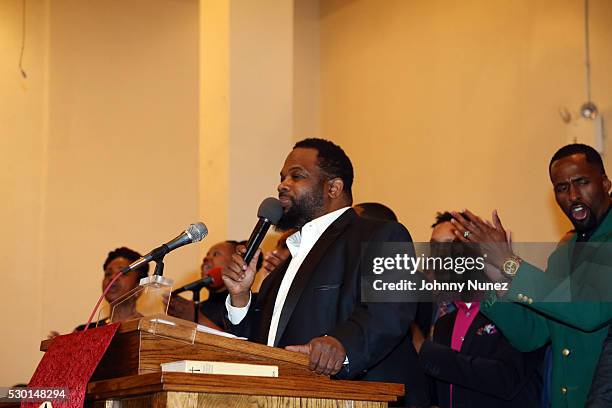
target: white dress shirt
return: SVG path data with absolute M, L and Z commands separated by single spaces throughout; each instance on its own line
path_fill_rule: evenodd
M 344 213 L 349 207 L 345 207 L 324 215 L 309 222 L 303 226 L 301 230 L 293 234 L 287 238 L 286 243 L 292 257 L 283 278 L 276 298 L 270 325 L 267 344 L 269 346 L 274 346 L 279 322 L 282 310 L 290 288 L 295 277 L 302 263 L 315 244 L 328 227 Z M 247 313 L 250 305 L 251 298 L 246 306 L 241 308 L 232 306 L 229 294 L 226 300 L 226 306 L 228 313 L 228 318 L 232 324 L 238 324 L 243 320 Z

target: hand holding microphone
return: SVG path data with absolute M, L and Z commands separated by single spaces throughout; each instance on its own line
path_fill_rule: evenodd
M 230 294 L 232 305 L 236 307 L 243 307 L 247 305 L 250 297 L 250 289 L 254 281 L 256 270 L 257 261 L 260 251 L 258 248 L 254 254 L 255 256 L 248 265 L 243 258 L 247 251 L 247 247 L 241 245 L 236 248 L 236 252 L 232 257 L 232 261 L 223 271 L 223 280 Z
M 256 271 L 257 260 L 261 250 L 258 249 L 270 226 L 276 224 L 280 219 L 283 213 L 283 209 L 279 200 L 270 197 L 265 199 L 261 204 L 258 210 L 258 216 L 259 220 L 252 233 L 246 245 L 237 247 L 236 252 L 232 257 L 232 262 L 224 269 L 222 274 L 223 280 L 230 294 L 232 305 L 236 307 L 243 307 L 247 305 L 250 297 L 250 288 L 253 283 Z

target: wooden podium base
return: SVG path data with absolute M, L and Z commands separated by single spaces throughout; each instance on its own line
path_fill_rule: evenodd
M 159 408 L 182 407 L 246 407 L 321 408 L 334 407 L 375 408 L 384 407 L 404 394 L 404 385 L 378 382 L 332 380 L 327 376 L 316 374 L 308 369 L 310 359 L 306 355 L 241 340 L 222 337 L 196 331 L 195 324 L 163 315 L 123 322 L 87 386 L 86 406 L 97 408 L 131 408 L 150 407 Z M 279 366 L 279 374 L 277 378 L 161 372 L 160 364 L 180 360 L 218 361 Z M 41 350 L 46 351 L 53 340 L 41 342 Z
M 306 408 L 334 408 L 343 407 L 366 408 L 380 408 L 387 407 L 388 401 L 395 401 L 398 393 L 403 391 L 403 386 L 394 384 L 369 382 L 339 381 L 328 380 L 325 385 L 306 379 L 291 379 L 179 373 L 153 373 L 93 382 L 88 385 L 87 400 L 86 406 L 94 408 L 169 408 L 173 407 L 192 408 L 208 407 L 289 408 L 295 407 Z
M 173 407 L 192 408 L 208 407 L 213 408 L 226 408 L 230 407 L 241 408 L 281 408 L 337 408 L 341 407 L 364 408 L 378 408 L 387 407 L 387 403 L 363 401 L 321 399 L 311 398 L 260 396 L 207 394 L 183 392 L 160 392 L 153 395 L 133 398 L 107 400 L 94 402 L 93 408 L 169 408 Z

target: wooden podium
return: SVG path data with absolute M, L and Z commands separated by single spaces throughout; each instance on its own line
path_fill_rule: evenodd
M 158 323 L 149 317 L 123 322 L 87 387 L 86 406 L 98 408 L 183 407 L 187 408 L 206 407 L 340 407 L 371 408 L 385 407 L 404 393 L 404 385 L 376 382 L 331 380 L 328 376 L 318 375 L 308 369 L 308 356 L 237 339 L 232 339 L 196 331 L 194 325 L 179 319 L 166 317 L 169 321 L 185 323 L 186 330 Z M 279 378 L 243 376 L 175 373 L 161 372 L 160 364 L 180 360 L 205 360 L 257 364 L 275 365 L 279 367 Z M 53 340 L 46 340 L 41 343 L 41 350 L 45 351 Z

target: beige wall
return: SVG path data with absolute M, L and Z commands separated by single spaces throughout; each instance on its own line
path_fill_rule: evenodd
M 201 4 L 201 55 L 200 62 L 201 84 L 200 171 L 200 212 L 204 219 L 210 219 L 211 231 L 210 243 L 226 239 L 247 239 L 256 222 L 257 207 L 265 197 L 275 196 L 279 170 L 292 142 L 293 110 L 293 4 L 284 0 L 265 0 L 254 2 L 247 0 L 203 0 Z M 273 245 L 275 234 L 271 235 L 263 245 L 268 248 Z
M 100 291 L 101 265 L 108 250 L 124 244 L 143 252 L 171 238 L 188 224 L 201 218 L 212 231 L 204 243 L 187 247 L 166 257 L 166 275 L 181 284 L 196 277 L 200 257 L 212 243 L 228 238 L 246 238 L 255 224 L 257 207 L 264 197 L 275 194 L 279 170 L 292 142 L 293 110 L 293 3 L 284 1 L 202 0 L 199 9 L 197 0 L 115 1 L 82 2 L 77 0 L 50 0 L 46 2 L 29 2 L 26 67 L 31 77 L 22 81 L 16 69 L 21 27 L 20 0 L 2 2 L 2 28 L 5 32 L 0 42 L 8 57 L 0 59 L 2 115 L 2 156 L 11 169 L 1 187 L 5 199 L 3 251 L 7 295 L 0 303 L 1 308 L 18 308 L 19 314 L 4 314 L 0 323 L 17 327 L 0 357 L 13 368 L 0 372 L 0 383 L 27 382 L 40 356 L 37 343 L 51 330 L 68 331 L 86 319 Z
M 293 118 L 292 100 L 293 96 L 293 9 L 291 1 L 283 0 L 232 0 L 230 15 L 230 150 L 229 199 L 228 238 L 237 240 L 247 239 L 257 221 L 257 209 L 263 199 L 277 194 L 276 189 L 282 164 L 292 144 Z
M 47 26 L 45 3 L 33 4 L 29 2 L 27 11 L 29 28 L 27 32 L 28 46 L 24 64 L 29 79 L 22 78 L 18 68 L 19 54 L 21 46 L 21 33 L 22 1 L 1 1 L 0 6 L 0 160 L 3 170 L 0 174 L 0 195 L 2 199 L 0 214 L 0 223 L 2 230 L 0 237 L 0 253 L 2 288 L 0 323 L 3 338 L 0 359 L 3 367 L 0 371 L 0 383 L 7 386 L 19 381 L 27 381 L 40 356 L 36 351 L 42 332 L 42 305 L 39 298 L 45 289 L 42 284 L 43 262 L 42 220 L 44 216 L 44 172 L 46 167 L 45 106 L 46 49 L 45 44 Z
M 3 50 L 0 65 L 1 136 L 3 162 L 9 164 L 0 187 L 4 198 L 2 248 L 6 294 L 1 301 L 2 310 L 18 313 L 3 313 L 0 324 L 13 330 L 8 343 L 3 344 L 0 361 L 13 368 L 0 371 L 0 383 L 7 384 L 28 380 L 39 358 L 38 342 L 51 329 L 66 332 L 86 320 L 100 292 L 102 265 L 108 251 L 122 245 L 146 251 L 172 238 L 186 226 L 198 219 L 199 166 L 198 155 L 198 1 L 159 0 L 86 2 L 71 0 L 28 2 L 28 25 L 25 64 L 28 80 L 21 79 L 16 71 L 20 42 L 21 0 L 1 1 L 2 29 L 7 31 L 0 38 Z M 193 245 L 167 256 L 165 275 L 183 282 L 196 276 L 200 256 L 198 246 Z
M 380 201 L 392 207 L 418 240 L 429 239 L 429 227 L 437 210 L 469 208 L 488 216 L 493 208 L 499 208 L 502 219 L 514 232 L 518 241 L 555 241 L 569 226 L 555 207 L 547 175 L 548 160 L 555 150 L 566 143 L 564 126 L 557 111 L 562 105 L 575 110 L 585 101 L 583 57 L 583 1 L 479 1 L 327 0 L 321 2 L 321 134 L 343 145 L 353 160 L 356 170 L 355 201 Z M 612 1 L 591 1 L 593 95 L 607 121 L 611 123 L 612 81 L 608 74 L 612 69 Z M 611 152 L 609 141 L 605 151 Z
M 311 0 L 294 0 L 293 61 L 293 140 L 297 141 L 309 137 L 321 137 L 320 130 L 320 53 L 321 43 L 320 34 L 319 1 Z
M 100 280 L 82 279 L 85 274 L 99 275 L 105 254 L 116 246 L 125 245 L 144 252 L 172 238 L 188 225 L 197 220 L 198 164 L 198 87 L 197 61 L 198 15 L 197 1 L 135 1 L 87 2 L 66 0 L 51 3 L 50 18 L 49 99 L 49 165 L 46 208 L 45 288 L 43 321 L 62 330 L 68 330 L 81 315 L 66 314 L 64 303 L 55 304 L 52 298 L 78 292 L 88 294 L 78 305 L 77 311 L 87 309 L 100 290 Z M 198 251 L 195 245 L 167 257 L 165 274 L 176 279 L 197 269 Z M 76 263 L 74 251 L 79 253 Z
M 194 278 L 201 254 L 213 243 L 222 239 L 247 237 L 255 222 L 255 212 L 261 199 L 275 193 L 280 167 L 294 140 L 309 136 L 325 136 L 344 146 L 356 165 L 355 201 L 382 201 L 395 209 L 416 239 L 427 239 L 435 210 L 468 206 L 484 214 L 496 206 L 519 240 L 555 240 L 568 226 L 553 204 L 546 172 L 549 157 L 565 140 L 566 129 L 557 112 L 560 105 L 576 110 L 584 100 L 582 54 L 582 5 L 573 1 L 448 1 L 302 0 L 201 0 L 164 0 L 102 1 L 54 0 L 29 2 L 25 64 L 28 80 L 21 78 L 17 66 L 20 44 L 21 0 L 0 1 L 0 156 L 7 170 L 0 175 L 3 280 L 5 293 L 0 303 L 3 312 L 0 325 L 12 329 L 0 353 L 0 360 L 11 369 L 0 371 L 0 385 L 27 381 L 39 359 L 38 342 L 51 328 L 65 332 L 85 320 L 100 291 L 101 265 L 107 251 L 121 244 L 145 251 L 174 236 L 186 225 L 201 218 L 212 230 L 204 244 L 189 246 L 168 256 L 166 274 L 181 283 Z M 612 2 L 592 1 L 593 96 L 609 122 L 612 93 L 612 28 Z
M 229 176 L 229 135 L 230 105 L 229 96 L 230 88 L 229 61 L 230 21 L 230 0 L 201 0 L 200 5 L 200 56 L 199 60 L 200 78 L 200 138 L 199 195 L 200 201 L 199 212 L 209 228 L 208 243 L 214 243 L 227 239 L 228 209 L 229 192 L 227 188 Z

